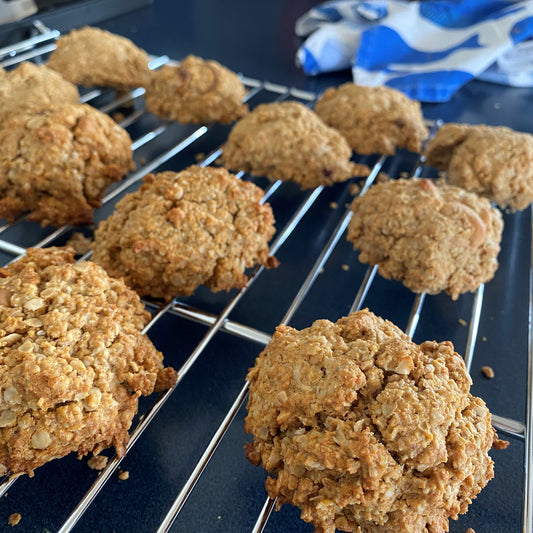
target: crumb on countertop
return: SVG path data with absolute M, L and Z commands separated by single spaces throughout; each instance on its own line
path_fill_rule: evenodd
M 461 326 L 466 326 L 467 324 L 466 320 L 462 319 L 464 318 L 459 318 L 458 320 L 459 324 L 463 325 Z
M 201 160 L 205 157 L 205 153 L 201 152 L 199 152 L 194 155 L 196 161 L 200 161 Z
M 9 516 L 8 521 L 9 525 L 14 526 L 16 526 L 21 520 L 21 514 L 19 513 L 14 513 Z
M 481 372 L 485 375 L 484 376 L 490 379 L 494 378 L 495 376 L 494 370 L 489 366 L 482 366 L 481 368 Z
M 354 183 L 349 186 L 349 194 L 353 196 L 354 196 L 360 192 L 361 191 L 361 187 L 359 184 L 355 183 Z
M 86 462 L 91 469 L 96 470 L 102 470 L 106 467 L 108 460 L 109 459 L 105 456 L 101 455 L 97 455 L 92 457 Z
M 483 336 L 482 339 L 483 342 L 487 342 L 487 337 L 485 336 Z
M 348 267 L 350 266 L 346 264 L 342 264 L 341 267 L 344 271 L 348 271 L 350 267 Z
M 333 201 L 333 203 L 332 201 L 329 205 L 329 207 L 332 209 L 337 209 L 338 207 L 338 203 Z
M 129 471 L 125 471 L 119 470 L 118 474 L 118 478 L 122 481 L 127 481 L 125 480 L 129 479 Z

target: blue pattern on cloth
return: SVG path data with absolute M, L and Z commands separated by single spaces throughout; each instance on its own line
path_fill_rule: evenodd
M 297 20 L 295 30 L 298 36 L 307 38 L 297 53 L 297 61 L 307 75 L 312 75 L 351 68 L 354 82 L 369 86 L 384 85 L 396 88 L 414 99 L 429 102 L 447 101 L 461 86 L 474 78 L 497 83 L 524 87 L 533 85 L 533 0 L 428 0 L 416 2 L 399 0 L 378 1 L 332 0 L 314 8 Z

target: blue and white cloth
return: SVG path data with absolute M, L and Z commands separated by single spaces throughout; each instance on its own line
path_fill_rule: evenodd
M 446 102 L 460 87 L 473 78 L 516 86 L 533 86 L 533 39 L 533 0 L 431 0 L 412 2 L 399 0 L 377 1 L 333 0 L 314 8 L 297 20 L 295 30 L 298 36 L 307 38 L 297 53 L 297 61 L 307 75 L 352 68 L 354 82 L 363 85 L 385 85 L 398 89 L 414 99 L 427 102 Z

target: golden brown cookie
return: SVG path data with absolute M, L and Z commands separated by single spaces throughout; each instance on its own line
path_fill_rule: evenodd
M 38 66 L 29 62 L 24 62 L 0 78 L 0 118 L 4 121 L 7 115 L 21 112 L 25 109 L 32 108 L 40 108 L 49 104 L 78 103 L 79 95 L 77 87 L 65 79 L 55 71 L 43 65 Z
M 100 223 L 96 231 L 93 246 L 93 259 L 104 267 L 111 276 L 123 278 L 127 284 L 140 294 L 169 300 L 178 295 L 191 295 L 198 286 L 203 284 L 216 291 L 243 287 L 248 278 L 244 273 L 245 268 L 258 264 L 269 266 L 276 263 L 269 255 L 268 242 L 274 232 L 272 209 L 268 204 L 261 204 L 262 190 L 252 183 L 239 180 L 222 168 L 192 166 L 179 173 L 169 171 L 147 176 L 141 190 L 127 195 L 117 203 L 115 210 L 108 219 Z
M 497 203 L 500 207 L 515 210 L 525 209 L 533 200 L 533 135 L 517 132 L 506 127 L 477 126 L 450 123 L 442 126 L 428 144 L 426 152 L 427 163 L 447 172 L 449 183 L 484 196 Z
M 328 88 L 316 103 L 315 110 L 325 123 L 341 132 L 347 140 L 352 149 L 359 154 L 394 154 L 397 148 L 405 148 L 414 152 L 420 152 L 422 142 L 428 133 L 424 125 L 420 103 L 412 100 L 397 90 L 382 86 L 374 87 L 360 86 L 353 83 L 347 83 L 335 88 Z
M 456 187 L 449 185 L 435 186 L 431 180 L 413 178 L 380 183 L 371 188 L 364 196 L 355 199 L 352 204 L 353 216 L 348 227 L 348 238 L 360 252 L 359 259 L 362 263 L 377 264 L 381 275 L 388 279 L 392 278 L 400 281 L 413 291 L 435 294 L 445 290 L 454 299 L 464 292 L 475 290 L 479 285 L 492 279 L 498 265 L 497 256 L 499 252 L 503 223 L 501 214 L 485 199 Z
M 320 185 L 329 185 L 347 180 L 351 177 L 368 175 L 368 167 L 352 163 L 350 159 L 352 152 L 344 138 L 335 130 L 326 126 L 316 114 L 305 106 L 297 102 L 289 102 L 261 104 L 235 124 L 223 149 L 222 160 L 225 166 L 234 170 L 243 170 L 259 176 L 297 182 L 303 189 L 314 188 Z
M 47 66 L 57 71 L 66 79 L 78 85 L 89 86 L 97 85 L 114 87 L 120 89 L 137 87 L 146 85 L 149 79 L 149 58 L 145 51 L 139 48 L 130 40 L 126 38 L 95 27 L 84 27 L 61 37 L 57 42 L 57 48 L 50 56 Z
M 101 267 L 91 262 L 74 263 L 72 250 L 56 248 L 44 249 L 29 249 L 26 257 L 0 270 L 0 470 L 1 474 L 33 473 L 33 469 L 49 461 L 76 451 L 79 457 L 114 445 L 119 456 L 123 455 L 128 441 L 128 431 L 140 397 L 173 385 L 177 373 L 171 368 L 163 368 L 161 353 L 156 350 L 146 335 L 140 333 L 150 317 L 136 294 L 121 281 L 110 278 Z
M 493 463 L 488 454 L 495 436 L 489 411 L 482 400 L 469 393 L 471 382 L 462 359 L 454 350 L 451 342 L 427 342 L 417 345 L 392 323 L 363 310 L 336 321 L 318 320 L 302 331 L 279 325 L 270 343 L 257 359 L 248 376 L 250 391 L 245 428 L 255 439 L 246 446 L 246 455 L 253 464 L 262 464 L 270 475 L 265 484 L 270 498 L 278 497 L 278 506 L 286 502 L 300 507 L 302 519 L 313 524 L 322 533 L 341 531 L 373 533 L 412 533 L 443 532 L 448 530 L 448 519 L 466 512 L 469 504 L 493 476 Z
M 237 75 L 216 61 L 206 60 L 189 55 L 177 66 L 165 66 L 153 72 L 145 95 L 147 109 L 159 117 L 174 120 L 184 124 L 217 122 L 230 123 L 240 118 L 248 112 L 248 106 L 242 101 L 246 93 L 245 88 Z
M 106 189 L 112 182 L 117 181 L 132 167 L 132 153 L 130 136 L 108 116 L 87 105 L 77 104 L 65 104 L 11 116 L 0 125 L 0 217 L 11 219 L 23 211 L 30 210 L 29 220 L 40 221 L 42 225 L 86 224 L 93 222 L 93 207 L 98 207 Z

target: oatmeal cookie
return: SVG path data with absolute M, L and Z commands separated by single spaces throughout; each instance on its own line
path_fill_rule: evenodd
M 328 125 L 337 129 L 344 135 L 352 149 L 359 154 L 394 154 L 397 148 L 405 148 L 414 152 L 419 152 L 423 141 L 428 133 L 424 125 L 420 103 L 412 100 L 397 90 L 382 86 L 374 87 L 360 86 L 353 83 L 347 83 L 335 88 L 327 89 L 316 104 L 315 111 Z
M 346 180 L 353 176 L 367 176 L 370 170 L 364 165 L 358 165 L 350 161 L 351 151 L 345 139 L 335 130 L 326 126 L 316 114 L 305 106 L 297 102 L 289 102 L 262 104 L 235 124 L 223 149 L 222 160 L 227 167 L 236 170 L 242 170 L 270 178 L 297 182 L 303 189 L 314 188 L 320 185 L 329 185 Z
M 38 66 L 29 62 L 24 62 L 0 78 L 0 117 L 3 121 L 10 114 L 18 113 L 29 108 L 41 108 L 49 104 L 78 103 L 79 99 L 79 94 L 76 86 L 63 78 L 56 72 L 42 64 Z
M 0 474 L 33 474 L 34 469 L 49 461 L 76 451 L 79 457 L 114 445 L 119 457 L 124 454 L 132 419 L 137 410 L 138 397 L 173 386 L 177 375 L 173 369 L 163 367 L 161 353 L 156 350 L 146 335 L 140 333 L 150 317 L 136 294 L 121 281 L 110 278 L 101 267 L 91 262 L 74 263 L 72 250 L 61 248 L 29 249 L 25 257 L 0 270 L 0 451 Z
M 130 136 L 108 116 L 87 105 L 77 104 L 65 104 L 34 111 L 29 111 L 13 116 L 0 124 L 0 217 L 12 219 L 22 211 L 30 210 L 29 220 L 40 221 L 42 225 L 82 224 L 93 223 L 93 207 L 99 207 L 105 190 L 112 182 L 117 181 L 132 167 L 132 153 Z
M 144 50 L 140 49 L 130 40 L 126 38 L 95 27 L 85 27 L 81 29 L 73 30 L 68 34 L 61 37 L 57 42 L 57 49 L 51 54 L 47 65 L 58 72 L 66 79 L 78 85 L 89 86 L 97 85 L 113 87 L 119 89 L 131 88 L 146 85 L 150 77 L 149 62 L 149 57 Z
M 513 210 L 521 210 L 529 206 L 533 199 L 533 135 L 517 132 L 506 127 L 476 126 L 450 123 L 443 125 L 429 143 L 426 151 L 427 163 L 447 172 L 449 183 L 486 197 L 495 202 L 501 207 Z
M 183 124 L 219 122 L 226 124 L 234 121 L 240 118 L 248 112 L 248 106 L 242 102 L 247 91 L 236 74 L 217 62 L 189 55 L 177 66 L 164 66 L 151 74 L 150 82 L 147 87 L 145 97 L 147 109 L 159 117 L 175 120 Z
M 493 462 L 487 453 L 496 437 L 489 412 L 483 401 L 469 394 L 471 382 L 461 357 L 455 352 L 451 342 L 427 342 L 417 345 L 392 323 L 364 309 L 338 321 L 318 320 L 302 331 L 279 325 L 270 343 L 257 359 L 248 376 L 250 391 L 244 430 L 253 435 L 253 443 L 246 444 L 246 455 L 253 464 L 262 464 L 270 475 L 265 484 L 270 498 L 278 497 L 278 506 L 286 502 L 300 507 L 302 518 L 315 526 L 317 532 L 334 533 L 336 528 L 343 531 L 373 533 L 443 533 L 448 530 L 448 520 L 466 512 L 469 504 L 493 476 Z
M 178 295 L 190 295 L 202 283 L 214 291 L 243 287 L 248 279 L 243 270 L 257 263 L 267 266 L 275 266 L 275 260 L 269 256 L 268 243 L 274 232 L 272 208 L 267 204 L 261 204 L 262 190 L 252 183 L 239 180 L 223 168 L 192 166 L 179 173 L 169 171 L 154 175 L 148 175 L 139 191 L 127 195 L 117 203 L 115 211 L 108 219 L 100 223 L 95 233 L 93 248 L 93 259 L 104 267 L 110 275 L 123 278 L 127 284 L 140 294 L 169 300 Z
M 377 264 L 381 275 L 388 279 L 392 278 L 400 281 L 413 291 L 435 294 L 445 290 L 454 299 L 464 292 L 475 290 L 479 285 L 492 279 L 498 265 L 497 257 L 499 252 L 503 223 L 501 213 L 490 205 L 489 201 L 460 188 L 445 184 L 435 186 L 431 180 L 413 178 L 409 180 L 403 179 L 376 184 L 363 196 L 355 199 L 352 204 L 353 215 L 348 228 L 348 238 L 360 252 L 359 259 L 362 263 Z

